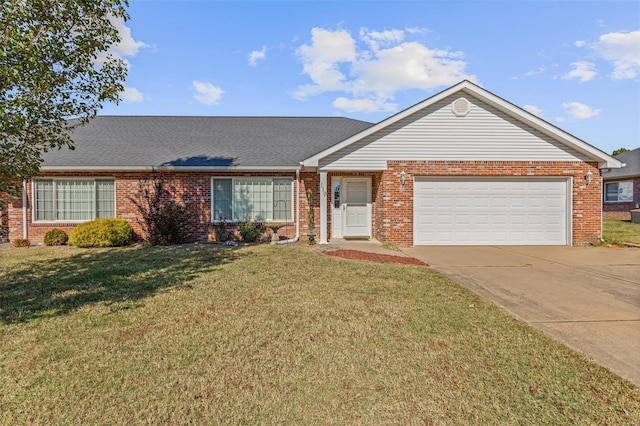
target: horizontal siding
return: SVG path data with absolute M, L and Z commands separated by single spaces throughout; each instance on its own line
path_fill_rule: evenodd
M 451 110 L 451 103 L 458 98 L 460 94 L 447 98 L 337 152 L 320 161 L 320 167 L 329 170 L 385 170 L 387 160 L 513 161 L 584 161 L 588 159 L 576 151 L 516 120 L 499 110 L 467 94 L 463 95 L 471 104 L 469 112 L 465 117 L 455 116 Z

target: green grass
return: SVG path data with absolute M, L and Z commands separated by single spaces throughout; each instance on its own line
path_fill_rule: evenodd
M 544 335 L 429 268 L 363 263 L 326 257 L 299 247 L 267 246 L 225 249 L 203 246 L 197 247 L 98 249 L 92 250 L 56 248 L 0 250 L 0 424 L 265 424 L 338 425 L 347 424 L 514 425 L 568 424 L 629 425 L 640 423 L 640 389 Z
M 605 242 L 619 244 L 625 243 L 640 244 L 640 224 L 633 223 L 628 219 L 621 219 L 605 218 L 603 221 L 603 238 Z

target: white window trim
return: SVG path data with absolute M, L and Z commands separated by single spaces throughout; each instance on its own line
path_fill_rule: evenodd
M 269 179 L 273 182 L 274 179 L 283 179 L 291 180 L 291 221 L 283 221 L 293 223 L 295 222 L 294 209 L 294 185 L 295 179 L 287 176 L 212 176 L 210 180 L 210 209 L 211 223 L 216 224 L 223 222 L 233 224 L 241 223 L 243 221 L 230 219 L 224 220 L 219 220 L 214 218 L 214 179 L 229 179 L 233 181 L 237 179 L 246 179 L 250 178 L 263 179 Z M 282 223 L 282 220 L 269 219 L 264 221 L 266 223 Z M 234 212 L 232 204 L 232 217 Z
M 622 180 L 618 181 L 610 181 L 604 182 L 603 189 L 603 196 L 604 202 L 605 204 L 628 203 L 633 203 L 633 189 L 634 181 L 632 180 Z M 628 181 L 631 185 L 631 189 L 632 195 L 631 199 L 627 200 L 607 200 L 607 185 L 612 184 L 614 184 L 627 183 Z
M 36 220 L 36 196 L 35 185 L 36 181 L 50 180 L 54 181 L 54 187 L 56 180 L 80 180 L 93 181 L 94 185 L 94 205 L 97 206 L 96 200 L 97 194 L 95 185 L 95 181 L 100 180 L 109 180 L 113 181 L 114 187 L 114 217 L 117 217 L 117 182 L 115 178 L 110 176 L 106 176 L 104 177 L 43 177 L 33 178 L 31 182 L 31 209 L 32 223 L 42 224 L 47 223 L 64 223 L 75 224 L 87 222 L 96 219 L 96 211 L 94 208 L 94 214 L 93 219 L 83 220 Z M 55 196 L 55 188 L 54 190 L 54 198 Z

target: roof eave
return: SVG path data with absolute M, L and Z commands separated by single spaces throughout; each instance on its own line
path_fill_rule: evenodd
M 104 171 L 117 172 L 133 172 L 164 171 L 187 172 L 216 172 L 220 171 L 239 172 L 274 172 L 278 171 L 282 172 L 295 171 L 299 170 L 301 166 L 116 166 L 44 166 L 39 169 L 43 172 L 100 172 Z

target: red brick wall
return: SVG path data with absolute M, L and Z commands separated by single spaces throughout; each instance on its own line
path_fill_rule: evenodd
M 10 202 L 10 197 L 6 194 L 0 192 L 0 242 L 5 242 L 8 238 L 8 222 L 9 218 L 8 211 L 8 205 Z
M 635 209 L 638 204 L 640 204 L 640 178 L 635 178 L 637 179 L 633 179 L 633 201 L 620 203 L 619 202 L 611 203 L 603 202 L 603 213 L 604 217 L 616 218 L 623 219 L 630 219 L 630 210 Z M 619 180 L 615 180 L 616 182 Z
M 166 187 L 173 196 L 176 202 L 184 204 L 189 215 L 187 229 L 193 241 L 202 241 L 216 239 L 211 219 L 211 176 L 234 176 L 232 173 L 190 173 L 162 172 L 166 179 Z M 116 197 L 116 217 L 127 219 L 133 228 L 137 238 L 141 239 L 142 231 L 138 218 L 139 214 L 131 198 L 137 199 L 139 191 L 139 180 L 150 174 L 141 172 L 119 173 L 50 173 L 42 174 L 43 177 L 115 177 Z M 46 232 L 53 228 L 59 228 L 69 232 L 78 224 L 72 223 L 32 223 L 32 199 L 31 182 L 28 182 L 27 200 L 28 204 L 27 214 L 28 232 L 28 237 L 32 243 L 41 243 Z M 22 223 L 22 197 L 14 197 L 8 208 L 9 224 L 9 239 L 22 238 L 23 234 Z M 257 176 L 272 177 L 282 176 L 295 178 L 295 173 L 242 173 L 235 176 Z M 279 230 L 279 235 L 292 239 L 295 234 L 295 224 L 291 223 L 286 227 Z M 293 201 L 294 215 L 295 220 L 295 197 Z
M 413 246 L 413 180 L 415 176 L 540 176 L 573 177 L 572 197 L 573 201 L 572 217 L 573 225 L 573 245 L 582 245 L 599 240 L 601 235 L 601 199 L 602 183 L 600 173 L 596 163 L 570 162 L 545 162 L 475 161 L 388 161 L 388 170 L 383 172 L 379 200 L 378 211 L 384 212 L 384 219 L 374 222 L 374 237 L 382 241 L 388 241 L 401 246 Z M 594 174 L 590 185 L 585 186 L 585 176 L 590 170 Z M 404 170 L 407 176 L 404 188 L 400 184 L 400 173 Z
M 413 176 L 573 176 L 573 241 L 576 246 L 600 239 L 601 221 L 601 199 L 602 183 L 596 163 L 567 162 L 413 161 L 389 161 L 387 171 L 375 173 L 329 173 L 328 184 L 333 176 L 366 176 L 372 178 L 372 231 L 375 239 L 394 243 L 400 246 L 411 246 L 413 242 Z M 211 219 L 211 176 L 234 176 L 228 173 L 186 173 L 164 172 L 168 187 L 178 203 L 184 203 L 191 217 L 187 227 L 195 240 L 207 240 L 216 239 Z M 47 173 L 51 177 L 71 176 L 78 177 L 114 177 L 116 181 L 116 216 L 129 220 L 137 235 L 141 236 L 141 229 L 137 219 L 138 212 L 129 198 L 136 197 L 140 180 L 146 173 Z M 300 174 L 301 239 L 305 239 L 308 231 L 307 220 L 308 205 L 306 195 L 307 188 L 313 189 L 313 206 L 315 218 L 315 231 L 319 240 L 320 220 L 319 175 L 315 172 L 305 172 Z M 45 233 L 55 227 L 70 231 L 77 224 L 51 223 L 32 223 L 31 196 L 31 186 L 29 182 L 27 198 L 29 207 L 27 213 L 29 239 L 35 243 L 42 242 Z M 12 198 L 7 210 L 10 226 L 9 239 L 22 238 L 22 198 Z M 281 236 L 291 239 L 295 234 L 295 222 L 278 231 Z M 252 176 L 285 176 L 295 178 L 294 173 L 251 173 Z M 331 194 L 328 193 L 328 231 L 331 232 Z M 585 186 L 584 177 L 589 170 L 595 175 L 590 185 Z M 406 183 L 402 188 L 398 177 L 403 169 L 407 174 Z M 296 201 L 294 196 L 294 222 L 297 217 L 295 210 Z
M 306 240 L 309 229 L 308 215 L 309 209 L 309 204 L 307 198 L 307 190 L 312 189 L 312 205 L 314 213 L 314 229 L 316 234 L 315 238 L 318 242 L 320 238 L 320 205 L 319 182 L 319 174 L 314 172 L 306 172 L 300 174 L 300 212 L 300 239 Z

